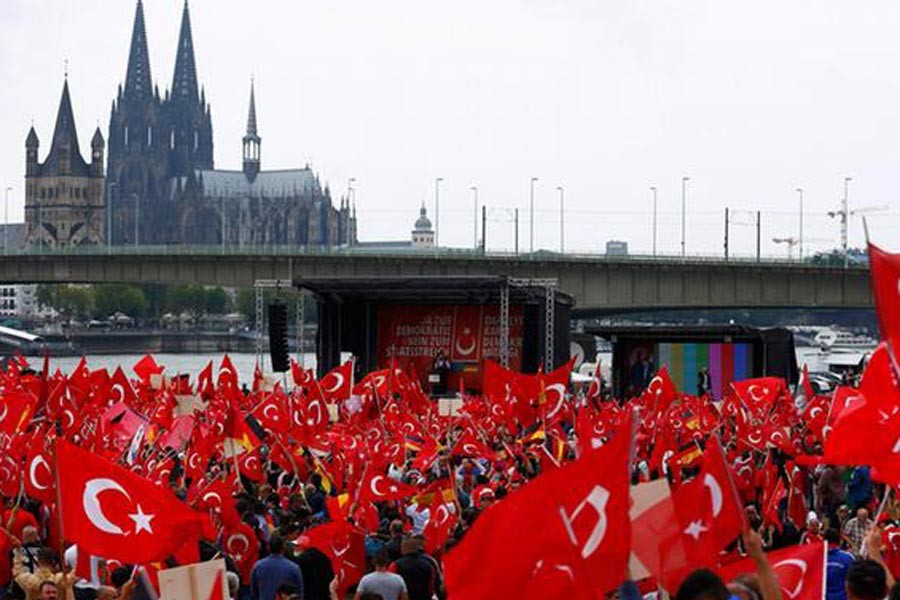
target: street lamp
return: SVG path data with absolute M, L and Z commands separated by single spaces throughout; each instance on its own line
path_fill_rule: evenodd
M 355 189 L 354 185 L 357 181 L 355 177 L 348 178 L 347 207 L 347 212 L 345 220 L 345 230 L 346 244 L 349 248 L 352 244 L 350 231 L 351 219 L 351 205 L 355 206 Z
M 564 188 L 561 186 L 557 186 L 557 190 L 559 191 L 560 201 L 560 253 L 565 253 L 564 246 Z
M 847 268 L 849 263 L 849 258 L 848 253 L 850 218 L 849 208 L 848 187 L 849 182 L 852 181 L 852 177 L 844 177 L 844 192 L 842 206 L 842 244 L 844 256 L 844 267 Z
M 802 263 L 803 257 L 803 243 L 804 223 L 803 219 L 804 215 L 803 208 L 803 198 L 804 192 L 803 188 L 798 187 L 796 189 L 799 199 L 799 224 L 798 241 L 799 259 Z
M 132 193 L 131 195 L 134 201 L 135 205 L 135 237 L 134 246 L 137 247 L 139 243 L 139 232 L 140 210 L 139 197 L 137 193 Z
M 534 253 L 534 184 L 538 181 L 538 177 L 531 177 L 530 182 L 530 253 Z
M 435 179 L 435 248 L 439 247 L 439 192 L 440 184 L 443 180 L 442 176 Z
M 470 189 L 473 193 L 474 214 L 473 229 L 473 247 L 477 249 L 478 247 L 478 186 L 471 186 Z
M 9 225 L 8 216 L 8 208 L 9 192 L 12 191 L 12 187 L 6 187 L 5 192 L 4 219 L 4 254 L 8 254 L 8 229 Z
M 114 188 L 118 191 L 118 184 L 115 182 L 110 182 L 107 191 L 107 204 L 106 209 L 107 221 L 106 225 L 107 241 L 107 247 L 108 253 L 111 253 L 112 241 L 112 210 L 111 206 L 113 195 L 112 191 Z
M 652 193 L 652 252 L 653 256 L 657 256 L 657 187 L 651 185 L 650 189 Z
M 683 259 L 686 255 L 685 237 L 686 227 L 686 184 L 691 178 L 683 175 L 682 180 L 681 224 L 681 252 Z

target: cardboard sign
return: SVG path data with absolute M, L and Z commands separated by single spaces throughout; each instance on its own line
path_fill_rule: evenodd
M 193 564 L 160 571 L 158 575 L 161 595 L 159 600 L 229 600 L 228 595 L 225 561 L 222 559 Z M 221 595 L 212 596 L 217 584 L 217 580 L 220 580 Z

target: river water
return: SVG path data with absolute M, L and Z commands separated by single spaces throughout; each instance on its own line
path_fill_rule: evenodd
M 154 358 L 158 364 L 164 367 L 167 375 L 171 375 L 189 373 L 193 379 L 212 360 L 216 369 L 223 358 L 223 353 L 210 353 L 208 354 L 155 354 Z M 134 376 L 132 366 L 141 359 L 143 355 L 92 355 L 87 357 L 88 366 L 91 370 L 106 368 L 111 372 L 120 365 L 128 376 Z M 229 355 L 239 375 L 240 381 L 251 383 L 257 356 L 253 353 L 230 353 Z M 811 372 L 828 370 L 817 348 L 799 347 L 796 350 L 798 365 L 802 368 L 805 363 Z M 77 357 L 50 358 L 51 372 L 57 368 L 66 373 L 70 373 L 81 359 Z M 314 369 L 316 362 L 315 354 L 305 353 L 302 357 L 302 362 L 305 367 Z M 267 353 L 262 356 L 263 370 L 267 373 L 271 371 L 270 359 Z M 41 357 L 27 357 L 33 367 L 39 369 L 42 363 Z M 603 365 L 611 365 L 611 354 L 602 352 L 600 356 Z

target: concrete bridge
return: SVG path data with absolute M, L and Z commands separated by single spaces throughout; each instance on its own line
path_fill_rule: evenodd
M 218 285 L 249 288 L 259 279 L 301 280 L 316 277 L 431 276 L 508 276 L 520 278 L 558 278 L 560 289 L 573 296 L 579 311 L 623 311 L 651 308 L 701 308 L 756 307 L 789 308 L 864 308 L 872 306 L 868 268 L 857 266 L 842 268 L 779 260 L 724 259 L 720 258 L 580 255 L 543 252 L 527 255 L 448 249 L 388 251 L 377 252 L 351 248 L 319 251 L 296 249 L 231 249 L 222 253 L 219 248 L 191 247 L 174 249 L 162 247 L 122 248 L 0 255 L 0 283 L 104 283 L 108 282 Z

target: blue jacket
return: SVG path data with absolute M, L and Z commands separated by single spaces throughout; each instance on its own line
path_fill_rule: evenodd
M 303 583 L 302 574 L 298 565 L 280 554 L 273 554 L 256 562 L 253 568 L 251 578 L 251 600 L 275 600 L 278 587 L 283 583 L 288 582 L 297 586 L 300 596 L 303 597 Z
M 826 582 L 826 589 L 825 600 L 847 600 L 845 585 L 847 573 L 849 566 L 854 560 L 854 555 L 835 547 L 828 550 L 827 555 Z

